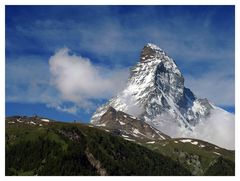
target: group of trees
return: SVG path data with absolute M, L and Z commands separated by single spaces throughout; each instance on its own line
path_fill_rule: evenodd
M 69 142 L 69 146 L 68 150 L 63 150 L 60 144 L 45 138 L 40 137 L 34 141 L 22 141 L 17 144 L 6 147 L 6 175 L 96 175 L 96 171 L 90 164 L 84 152 L 79 145 L 74 144 Z
M 69 127 L 63 127 L 61 128 L 54 129 L 50 129 L 46 134 L 51 134 L 51 131 L 58 135 L 60 139 L 67 143 L 67 149 L 63 149 L 61 142 L 51 139 L 46 135 L 40 135 L 32 140 L 21 140 L 15 143 L 7 144 L 6 149 L 6 175 L 97 175 L 98 173 L 95 167 L 90 163 L 86 154 L 86 149 L 94 156 L 96 160 L 100 161 L 102 167 L 106 170 L 108 175 L 190 175 L 190 172 L 185 169 L 180 165 L 169 158 L 152 151 L 139 145 L 130 142 L 97 129 L 93 129 L 83 130 L 75 126 Z M 82 131 L 86 131 L 83 135 Z M 77 139 L 73 139 L 75 135 Z

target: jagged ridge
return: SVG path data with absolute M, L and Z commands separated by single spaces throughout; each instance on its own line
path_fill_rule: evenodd
M 116 135 L 121 136 L 125 139 L 131 141 L 142 141 L 144 140 L 145 142 L 155 140 L 163 140 L 171 138 L 158 130 L 146 123 L 142 121 L 137 119 L 138 118 L 129 115 L 121 111 L 116 111 L 114 108 L 110 107 L 109 108 L 105 114 L 104 112 L 104 114 L 99 121 L 99 122 L 98 126 L 109 132 L 109 131 L 115 134 Z

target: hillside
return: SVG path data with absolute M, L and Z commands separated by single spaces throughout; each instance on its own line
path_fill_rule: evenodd
M 178 139 L 169 139 L 154 141 L 150 141 L 146 139 L 139 140 L 135 143 L 119 136 L 112 130 L 102 130 L 91 125 L 87 125 L 76 123 L 66 123 L 50 121 L 36 117 L 10 117 L 6 119 L 6 175 L 234 175 L 234 151 L 229 151 L 199 140 L 197 145 L 196 140 Z
M 219 162 L 219 160 L 227 160 L 223 167 L 226 172 L 219 171 L 214 173 L 217 175 L 224 175 L 228 174 L 233 175 L 234 173 L 234 164 L 235 156 L 234 151 L 228 150 L 204 141 L 196 139 L 188 138 L 171 138 L 142 121 L 137 119 L 137 118 L 120 111 L 116 111 L 114 108 L 110 107 L 106 113 L 104 113 L 99 122 L 101 123 L 96 127 L 98 127 L 115 135 L 123 137 L 126 140 L 139 144 L 157 152 L 164 155 L 169 157 L 179 163 L 187 169 L 190 170 L 193 175 L 208 175 L 210 174 L 209 170 L 214 164 Z
M 189 171 L 168 157 L 139 145 L 128 141 L 122 138 L 97 128 L 77 123 L 65 123 L 43 120 L 37 117 L 10 117 L 6 119 L 6 175 L 192 175 Z

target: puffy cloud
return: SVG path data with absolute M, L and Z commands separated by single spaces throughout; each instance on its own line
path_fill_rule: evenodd
M 162 115 L 155 118 L 152 122 L 158 122 L 159 124 L 156 128 L 168 135 L 175 138 L 193 138 L 202 140 L 216 145 L 224 148 L 234 150 L 235 148 L 235 120 L 234 115 L 222 109 L 218 108 L 214 109 L 212 109 L 211 112 L 210 116 L 205 119 L 202 118 L 199 122 L 195 127 L 192 127 L 193 132 L 189 130 L 184 127 L 179 127 L 178 123 L 173 119 L 171 117 L 169 114 L 162 114 Z M 151 121 L 150 124 L 152 124 Z
M 70 53 L 69 49 L 63 48 L 58 51 L 51 57 L 49 61 L 51 76 L 51 82 L 57 89 L 60 93 L 61 99 L 64 101 L 68 101 L 72 102 L 81 107 L 88 108 L 93 106 L 93 100 L 96 99 L 110 98 L 111 96 L 116 94 L 120 90 L 121 90 L 127 79 L 128 73 L 127 69 L 112 69 L 104 67 L 93 65 L 90 60 L 90 59 L 75 55 Z
M 8 61 L 6 65 L 6 102 L 33 103 L 41 103 L 56 110 L 73 114 L 77 114 L 82 107 L 87 112 L 95 109 L 97 105 L 95 101 L 102 99 L 107 99 L 116 94 L 124 85 L 129 73 L 128 68 L 107 68 L 103 66 L 97 66 L 91 63 L 90 59 L 70 54 L 68 48 L 63 48 L 58 51 L 49 59 L 49 63 L 46 63 L 42 58 L 36 57 L 27 57 L 16 59 L 13 61 Z
M 221 147 L 233 150 L 235 149 L 235 126 L 234 115 L 225 111 L 221 109 L 215 109 L 211 111 L 211 116 L 205 120 L 203 120 L 196 126 L 192 135 L 191 136 L 195 138 L 204 140 L 217 145 Z

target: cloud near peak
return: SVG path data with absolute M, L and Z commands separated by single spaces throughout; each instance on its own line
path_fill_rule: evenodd
M 68 101 L 73 103 L 79 106 L 84 108 L 92 106 L 92 100 L 97 99 L 109 98 L 115 94 L 122 89 L 126 81 L 128 76 L 128 72 L 126 68 L 122 69 L 110 69 L 105 67 L 97 66 L 91 63 L 90 59 L 83 57 L 79 55 L 72 54 L 68 48 L 62 48 L 55 53 L 49 60 L 50 69 L 51 77 L 51 82 L 56 88 L 59 91 L 62 101 Z

